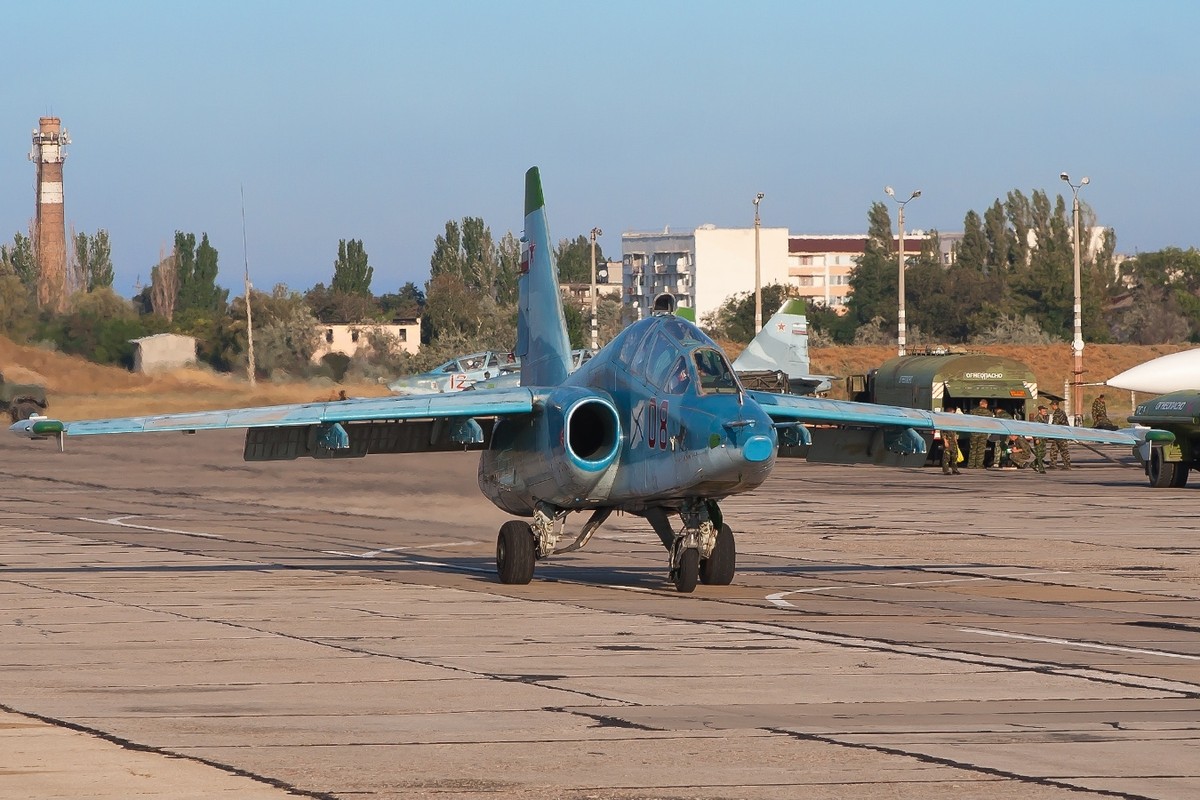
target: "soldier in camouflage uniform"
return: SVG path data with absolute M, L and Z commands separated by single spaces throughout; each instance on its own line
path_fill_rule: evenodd
M 1108 418 L 1105 396 L 1102 392 L 1093 402 L 1091 409 L 1091 414 L 1094 428 L 1108 430 L 1117 430 L 1117 426 Z
M 1062 439 L 1052 439 L 1051 446 L 1049 469 L 1055 469 L 1057 460 L 1061 458 L 1063 470 L 1071 470 L 1071 464 L 1067 441 Z M 1070 424 L 1065 411 L 1061 409 L 1057 401 L 1052 401 L 1051 408 L 1050 424 L 1066 426 Z
M 958 465 L 959 454 L 958 435 L 957 431 L 941 430 L 943 449 L 941 463 L 943 474 L 961 474 Z M 953 413 L 953 408 L 946 408 L 946 413 Z
M 1035 437 L 1033 442 L 1034 446 L 1034 462 L 1033 464 L 1035 471 L 1044 474 L 1046 471 L 1045 461 L 1046 449 L 1046 439 L 1039 437 Z M 1042 423 L 1048 423 L 1050 418 L 1045 406 L 1039 405 L 1032 421 Z
M 988 435 L 983 433 L 974 433 L 970 435 L 967 468 L 984 468 L 984 461 L 988 439 Z M 972 415 L 987 416 L 992 416 L 987 399 L 980 399 L 977 407 L 970 412 Z

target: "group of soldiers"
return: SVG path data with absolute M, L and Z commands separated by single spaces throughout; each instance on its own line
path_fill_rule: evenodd
M 1061 469 L 1071 470 L 1071 461 L 1066 439 L 1053 439 L 1049 440 L 1050 452 L 1049 464 L 1046 462 L 1047 442 L 1046 438 L 1034 437 L 1032 445 L 1022 436 L 1013 435 L 996 444 L 995 463 L 1000 467 L 1010 466 L 1023 469 L 1031 464 L 1034 470 L 1043 474 L 1049 469 L 1058 469 L 1057 463 L 1061 461 Z M 958 432 L 942 430 L 943 451 L 941 464 L 943 474 L 960 474 L 959 462 Z M 971 433 L 965 467 L 975 469 L 983 469 L 988 437 L 985 433 Z M 1067 416 L 1057 401 L 1052 401 L 1049 411 L 1045 405 L 1039 405 L 1031 421 L 1059 425 L 1069 425 Z M 1012 418 L 1004 409 L 990 410 L 988 399 L 980 399 L 977 406 L 969 412 L 974 415 Z M 1093 419 L 1108 421 L 1105 407 L 1100 408 L 1101 415 L 1097 417 L 1097 409 L 1093 403 Z M 1103 403 L 1105 398 L 1101 394 L 1096 402 Z

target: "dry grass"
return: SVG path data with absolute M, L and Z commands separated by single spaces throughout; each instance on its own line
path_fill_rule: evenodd
M 386 387 L 375 384 L 348 384 L 335 386 L 327 381 L 260 382 L 253 388 L 244 379 L 199 368 L 184 368 L 151 375 L 133 374 L 121 368 L 97 365 L 77 357 L 35 347 L 18 345 L 0 336 L 0 370 L 8 381 L 40 383 L 46 387 L 52 415 L 60 419 L 71 420 L 119 416 L 211 410 L 215 409 L 332 400 L 342 388 L 351 396 L 380 396 L 388 394 Z
M 977 352 L 985 352 L 1018 360 L 1028 365 L 1037 377 L 1039 388 L 1057 395 L 1064 394 L 1064 383 L 1072 380 L 1073 356 L 1069 342 L 1051 345 L 1026 346 L 1016 345 L 998 345 L 969 348 Z M 1084 384 L 1100 384 L 1115 375 L 1136 365 L 1160 356 L 1189 349 L 1192 345 L 1088 345 L 1084 349 Z M 863 374 L 896 355 L 895 347 L 837 347 L 810 349 L 811 369 L 813 373 L 841 376 Z M 1105 391 L 1110 418 L 1119 422 L 1131 413 L 1133 402 L 1128 391 L 1104 388 L 1100 386 L 1084 386 L 1084 415 L 1089 414 L 1091 402 L 1101 391 Z M 722 342 L 732 357 L 742 349 Z M 831 395 L 845 399 L 845 392 L 836 392 Z M 1147 395 L 1140 395 L 1142 401 Z
M 333 385 L 327 382 L 303 381 L 250 385 L 243 379 L 202 369 L 180 369 L 153 375 L 134 374 L 120 368 L 97 365 L 83 359 L 40 348 L 18 345 L 0 336 L 0 369 L 9 381 L 39 383 L 46 386 L 54 416 L 66 420 L 304 402 L 334 399 L 338 390 L 345 389 L 349 396 L 387 396 L 386 387 L 375 384 Z M 1032 367 L 1041 388 L 1061 395 L 1065 381 L 1070 381 L 1073 366 L 1069 343 L 1040 346 L 988 346 L 983 351 L 1020 360 Z M 1129 345 L 1088 345 L 1084 352 L 1085 382 L 1097 384 L 1124 370 L 1158 356 L 1189 349 L 1186 345 L 1133 346 Z M 893 347 L 840 347 L 811 349 L 812 372 L 842 376 L 864 373 L 896 354 Z M 1108 389 L 1109 414 L 1115 420 L 1120 420 L 1132 410 L 1130 392 Z M 1100 388 L 1091 385 L 1085 389 L 1085 414 Z M 742 347 L 722 341 L 732 358 Z

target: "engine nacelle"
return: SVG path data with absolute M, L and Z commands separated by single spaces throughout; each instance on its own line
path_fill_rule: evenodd
M 530 516 L 539 500 L 561 508 L 586 508 L 604 501 L 612 482 L 603 480 L 609 470 L 616 469 L 622 438 L 619 416 L 612 400 L 605 393 L 573 387 L 559 387 L 536 398 L 537 410 L 532 414 L 500 420 L 494 428 L 490 447 L 481 458 L 479 476 L 480 490 L 497 506 L 513 514 Z

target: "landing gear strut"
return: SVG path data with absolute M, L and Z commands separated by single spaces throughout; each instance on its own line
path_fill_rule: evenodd
M 678 592 L 687 593 L 693 592 L 698 582 L 708 585 L 729 585 L 733 580 L 736 564 L 736 549 L 734 537 L 730 528 L 722 522 L 720 510 L 715 501 L 696 499 L 686 502 L 679 512 L 684 527 L 677 532 L 673 529 L 665 508 L 650 509 L 645 515 L 670 553 L 670 579 Z

